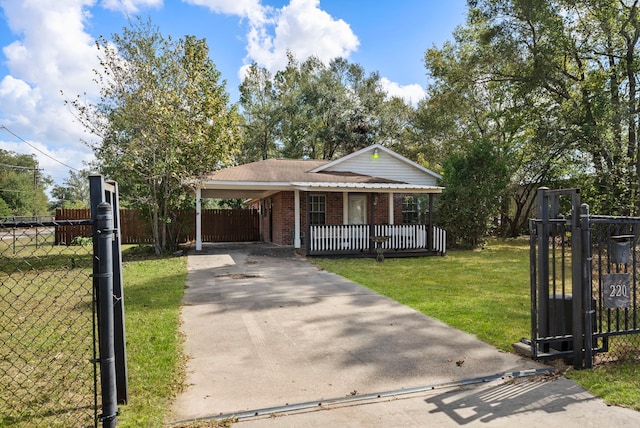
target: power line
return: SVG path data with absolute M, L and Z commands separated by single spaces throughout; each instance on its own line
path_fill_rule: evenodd
M 4 167 L 8 168 L 17 169 L 31 170 L 35 170 L 39 168 L 35 167 L 27 167 L 23 166 L 13 165 L 8 164 L 0 163 L 0 167 Z
M 43 151 L 33 145 L 21 137 L 16 134 L 5 126 L 4 125 L 0 125 L 0 129 L 3 129 L 18 139 L 49 158 L 58 163 L 77 172 L 79 172 L 79 170 L 71 166 L 66 164 Z

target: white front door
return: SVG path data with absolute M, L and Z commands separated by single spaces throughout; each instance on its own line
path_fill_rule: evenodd
M 367 196 L 359 194 L 349 194 L 348 215 L 348 224 L 367 224 L 366 211 L 366 206 Z

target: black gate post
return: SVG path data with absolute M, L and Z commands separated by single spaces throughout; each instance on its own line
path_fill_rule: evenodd
M 113 216 L 113 239 L 111 247 L 113 266 L 114 322 L 114 347 L 116 366 L 116 381 L 118 404 L 128 404 L 128 371 L 126 357 L 126 343 L 124 309 L 124 297 L 122 267 L 121 236 L 119 196 L 118 187 L 117 183 L 113 181 L 107 181 L 105 188 L 105 201 L 111 205 Z
M 582 255 L 582 273 L 581 277 L 583 282 L 583 293 L 582 310 L 584 326 L 584 367 L 588 369 L 592 368 L 593 364 L 593 321 L 594 308 L 592 308 L 592 260 L 591 237 L 591 231 L 589 219 L 589 206 L 582 203 L 581 208 Z
M 538 334 L 542 337 L 547 337 L 549 334 L 549 316 L 548 312 L 549 300 L 549 237 L 550 233 L 549 220 L 549 207 L 546 193 L 549 189 L 545 187 L 540 187 L 537 193 L 537 213 L 540 220 L 537 225 L 538 253 L 537 259 L 539 264 L 538 269 L 538 303 L 537 307 L 538 311 L 537 315 L 538 321 Z M 545 343 L 543 346 L 543 352 L 548 352 L 549 344 Z
M 97 236 L 93 237 L 96 241 L 98 272 L 93 274 L 97 279 L 98 286 L 99 322 L 98 330 L 99 336 L 99 354 L 101 387 L 102 409 L 101 419 L 103 428 L 114 428 L 117 424 L 117 401 L 115 355 L 114 350 L 114 307 L 113 284 L 113 256 L 112 251 L 113 229 L 113 216 L 111 206 L 108 202 L 99 203 L 95 220 L 95 229 Z
M 572 263 L 572 316 L 573 356 L 573 364 L 575 369 L 580 369 L 583 367 L 584 350 L 584 336 L 585 332 L 583 320 L 584 320 L 583 299 L 584 294 L 583 269 L 583 237 L 581 229 L 581 209 L 579 196 L 577 192 L 572 195 L 571 241 L 572 243 L 571 253 Z
M 91 202 L 91 212 L 94 219 L 102 202 L 108 202 L 111 207 L 113 219 L 113 237 L 111 245 L 113 267 L 114 327 L 114 348 L 116 363 L 116 386 L 119 404 L 128 404 L 128 373 L 126 357 L 126 345 L 124 311 L 124 295 L 123 286 L 119 207 L 118 184 L 112 181 L 106 182 L 101 175 L 89 175 Z M 94 286 L 97 291 L 98 285 L 97 278 L 94 278 Z M 98 251 L 94 240 L 94 252 Z M 96 229 L 94 223 L 94 236 L 97 236 Z M 96 262 L 94 262 L 94 269 L 97 269 Z M 97 312 L 99 320 L 101 315 Z

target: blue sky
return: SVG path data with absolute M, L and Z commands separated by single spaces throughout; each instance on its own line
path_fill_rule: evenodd
M 82 128 L 65 105 L 61 91 L 70 96 L 84 93 L 89 100 L 95 99 L 99 91 L 92 79 L 92 69 L 97 68 L 97 54 L 93 43 L 100 34 L 107 37 L 127 26 L 127 16 L 148 16 L 164 35 L 177 38 L 190 35 L 206 39 L 214 62 L 225 80 L 232 102 L 237 102 L 243 67 L 254 62 L 275 72 L 286 65 L 286 51 L 291 50 L 300 61 L 313 54 L 326 62 L 340 55 L 363 66 L 367 73 L 378 71 L 389 94 L 401 96 L 414 103 L 423 97 L 427 81 L 423 60 L 425 50 L 451 39 L 455 27 L 465 22 L 467 0 L 163 0 L 0 0 L 0 149 L 36 154 L 43 172 L 59 184 L 68 175 L 69 167 L 79 169 L 92 158 L 91 150 L 81 141 L 93 139 Z

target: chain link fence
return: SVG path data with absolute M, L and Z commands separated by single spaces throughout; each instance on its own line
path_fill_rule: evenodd
M 80 241 L 79 245 L 65 246 L 54 245 L 54 222 L 26 222 L 9 225 L 0 221 L 0 427 L 97 427 L 98 397 L 96 393 L 98 386 L 96 371 L 96 315 L 92 273 L 93 262 L 91 240 Z

